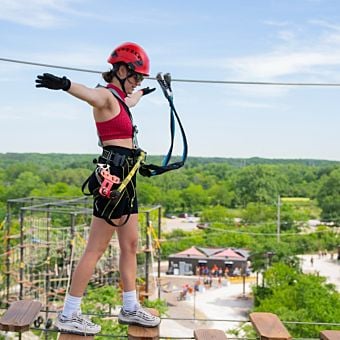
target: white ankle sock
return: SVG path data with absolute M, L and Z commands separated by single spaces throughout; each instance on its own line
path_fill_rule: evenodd
M 123 293 L 123 309 L 128 312 L 131 312 L 136 310 L 138 304 L 136 294 L 136 290 L 132 290 L 134 291 L 124 292 Z
M 71 317 L 73 313 L 73 312 L 78 311 L 80 312 L 81 310 L 80 305 L 81 307 L 81 303 L 82 297 L 77 297 L 67 294 L 65 301 L 63 310 L 62 315 L 66 317 Z

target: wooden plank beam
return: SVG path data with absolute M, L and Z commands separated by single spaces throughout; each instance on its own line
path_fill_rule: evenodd
M 213 329 L 197 329 L 195 330 L 194 331 L 194 336 L 196 340 L 226 340 L 227 338 L 226 334 L 221 330 Z
M 250 319 L 255 329 L 261 340 L 291 340 L 292 338 L 288 331 L 283 324 L 276 314 L 270 313 L 255 312 L 250 314 Z
M 42 305 L 39 301 L 25 300 L 21 300 L 13 302 L 10 306 L 3 316 L 1 317 L 0 322 L 0 330 L 7 331 L 19 332 L 23 332 L 29 330 L 30 326 L 39 314 Z
M 142 326 L 129 325 L 128 330 L 128 339 L 131 340 L 159 340 L 159 326 L 151 328 L 141 327 Z M 157 310 L 152 308 L 146 308 L 150 313 L 156 316 L 160 315 L 159 314 Z
M 320 339 L 323 340 L 339 340 L 340 338 L 340 330 L 325 330 L 320 332 Z
M 59 340 L 93 340 L 94 338 L 94 336 L 87 336 L 74 334 L 68 333 L 60 333 Z

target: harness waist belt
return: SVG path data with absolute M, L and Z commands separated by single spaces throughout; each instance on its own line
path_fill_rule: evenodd
M 102 155 L 99 157 L 111 163 L 116 166 L 123 166 L 126 159 L 130 164 L 133 164 L 135 160 L 135 156 L 133 154 L 132 156 L 133 151 L 131 152 L 131 156 L 125 155 L 120 153 L 116 151 L 107 150 L 103 149 Z

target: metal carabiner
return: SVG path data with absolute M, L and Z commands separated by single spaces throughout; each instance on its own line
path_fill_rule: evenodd
M 156 74 L 156 78 L 161 87 L 164 94 L 167 99 L 172 98 L 171 82 L 171 78 L 170 73 L 165 74 L 164 79 L 161 73 Z

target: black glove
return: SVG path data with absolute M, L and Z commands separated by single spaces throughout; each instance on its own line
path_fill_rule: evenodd
M 38 75 L 36 80 L 35 80 L 37 89 L 38 88 L 44 87 L 46 88 L 56 90 L 61 90 L 68 91 L 71 85 L 71 81 L 67 78 L 65 76 L 61 78 L 48 73 L 44 73 L 43 75 Z
M 142 93 L 143 96 L 151 93 L 157 89 L 155 88 L 151 88 L 151 89 L 148 87 L 141 89 Z

